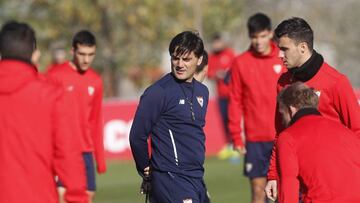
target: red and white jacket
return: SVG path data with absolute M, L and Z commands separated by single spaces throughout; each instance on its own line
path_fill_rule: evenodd
M 244 146 L 241 136 L 242 131 L 241 127 L 242 117 L 244 120 L 244 130 L 246 141 L 261 142 L 273 141 L 275 137 L 274 116 L 276 104 L 276 83 L 281 73 L 285 70 L 279 57 L 279 50 L 273 42 L 271 45 L 271 54 L 264 56 L 260 56 L 250 49 L 235 58 L 231 68 L 230 93 L 228 111 L 229 122 L 228 126 L 233 142 L 234 146 Z
M 360 107 L 354 93 L 354 91 L 349 81 L 346 76 L 340 73 L 323 61 L 319 66 L 315 64 L 307 63 L 307 69 L 294 74 L 289 71 L 281 75 L 278 82 L 277 87 L 278 92 L 288 85 L 298 81 L 302 81 L 308 86 L 314 88 L 319 97 L 319 111 L 324 117 L 341 123 L 345 126 L 353 131 L 360 139 Z M 276 160 L 276 145 L 274 145 L 273 151 L 271 156 L 270 165 L 268 173 L 268 180 L 276 180 L 278 176 Z M 281 116 L 277 109 L 275 116 L 276 118 L 275 123 L 278 135 L 284 128 Z M 318 69 L 317 71 L 313 71 L 314 69 Z M 300 78 L 296 77 L 300 75 Z
M 296 119 L 291 126 L 280 133 L 277 142 L 277 152 L 280 176 L 279 203 L 293 203 L 299 201 L 299 188 L 302 193 L 302 202 L 307 203 L 317 202 L 320 203 L 353 203 L 360 202 L 360 195 L 359 191 L 360 185 L 360 140 L 354 133 L 339 122 L 331 120 L 319 115 L 315 109 L 306 108 L 308 109 L 302 109 L 295 114 Z
M 89 201 L 86 192 L 86 183 L 83 159 L 81 155 L 79 133 L 72 119 L 74 120 L 73 95 L 65 93 L 61 86 L 39 76 L 35 67 L 22 61 L 3 59 L 0 62 L 0 156 L 1 163 L 0 172 L 0 202 L 23 202 L 58 203 L 58 196 L 54 177 L 57 175 L 62 181 L 66 188 L 65 201 L 71 203 L 85 203 Z
M 81 74 L 73 68 L 70 62 L 65 63 L 57 66 L 49 70 L 47 76 L 52 79 L 61 83 L 67 92 L 73 92 L 76 97 L 76 102 L 72 105 L 76 105 L 77 111 L 78 119 L 72 121 L 77 122 L 81 132 L 81 140 L 83 152 L 93 152 L 97 163 L 97 170 L 100 174 L 106 171 L 106 167 L 104 151 L 103 136 L 103 125 L 102 102 L 103 92 L 102 81 L 99 75 L 90 67 L 85 73 Z

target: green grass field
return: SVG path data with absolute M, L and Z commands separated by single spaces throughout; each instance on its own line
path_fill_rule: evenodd
M 248 179 L 242 175 L 243 167 L 242 160 L 240 164 L 235 164 L 228 161 L 221 161 L 215 158 L 208 158 L 205 163 L 205 179 L 211 198 L 212 203 L 231 203 L 235 202 L 240 203 L 250 203 L 250 195 Z M 131 161 L 112 161 L 108 163 L 108 172 L 104 175 L 97 176 L 98 191 L 95 199 L 95 203 L 144 203 L 144 196 L 139 194 L 140 179 L 135 170 L 135 164 Z

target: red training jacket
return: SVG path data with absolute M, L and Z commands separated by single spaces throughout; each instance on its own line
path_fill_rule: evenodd
M 94 152 L 95 159 L 97 163 L 97 170 L 100 174 L 106 171 L 106 167 L 104 154 L 103 133 L 102 99 L 103 91 L 101 78 L 91 67 L 83 74 L 81 74 L 72 67 L 70 61 L 50 69 L 47 75 L 51 78 L 61 83 L 68 92 L 74 92 L 76 96 L 76 102 L 74 103 L 78 111 L 78 117 L 77 121 L 81 131 L 82 148 L 83 152 Z
M 233 50 L 229 48 L 224 49 L 224 50 L 217 54 L 213 53 L 209 55 L 208 70 L 208 77 L 211 79 L 216 80 L 217 88 L 217 93 L 218 97 L 223 98 L 228 98 L 229 94 L 229 89 L 227 84 L 225 84 L 224 80 L 220 79 L 216 79 L 216 72 L 220 70 L 229 71 L 232 62 L 235 56 L 235 54 Z
M 319 96 L 319 112 L 326 118 L 340 122 L 351 130 L 360 137 L 360 108 L 350 83 L 346 76 L 342 74 L 324 62 L 314 77 L 304 83 L 308 86 L 314 88 Z M 276 180 L 278 176 L 276 162 L 276 145 L 274 145 L 273 151 L 271 156 L 270 165 L 268 173 L 268 180 Z M 277 87 L 278 92 L 289 84 L 296 82 L 291 73 L 286 71 L 279 79 Z M 281 132 L 284 128 L 282 124 L 282 119 L 280 114 L 277 110 L 276 114 L 275 125 L 276 123 L 277 134 Z
M 281 203 L 294 203 L 299 201 L 299 187 L 302 192 L 302 198 L 304 203 L 356 203 L 360 202 L 360 140 L 353 132 L 338 122 L 330 120 L 318 115 L 305 115 L 280 134 L 277 143 L 277 150 L 280 173 L 280 191 L 279 199 Z
M 83 160 L 79 149 L 80 139 L 74 139 L 79 133 L 73 125 L 73 111 L 71 107 L 71 94 L 65 94 L 62 87 L 39 77 L 35 67 L 20 61 L 2 59 L 0 63 L 0 156 L 1 163 L 0 172 L 0 202 L 15 203 L 21 202 L 58 203 L 58 195 L 54 175 L 59 176 L 67 189 L 65 196 L 66 201 L 72 203 L 89 202 L 86 192 L 85 176 Z
M 276 104 L 276 83 L 281 73 L 285 70 L 279 57 L 279 50 L 273 42 L 271 45 L 271 53 L 266 56 L 260 56 L 250 49 L 242 54 L 236 57 L 233 63 L 231 71 L 229 102 L 228 111 L 229 122 L 228 124 L 230 133 L 235 146 L 244 146 L 241 136 L 241 125 L 242 117 L 244 117 L 244 128 L 246 139 L 247 141 L 258 142 L 262 142 L 273 141 L 275 137 L 274 117 Z

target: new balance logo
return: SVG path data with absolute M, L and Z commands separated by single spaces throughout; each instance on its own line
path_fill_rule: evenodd
M 184 99 L 180 99 L 179 102 L 179 104 L 183 105 L 184 103 L 185 105 L 185 100 Z

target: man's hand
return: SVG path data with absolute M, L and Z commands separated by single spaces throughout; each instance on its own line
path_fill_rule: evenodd
M 275 180 L 269 180 L 267 183 L 266 188 L 265 186 L 265 191 L 267 198 L 268 198 L 273 201 L 275 201 L 277 198 L 277 181 Z
M 247 152 L 245 147 L 244 146 L 240 147 L 242 146 L 234 146 L 234 150 L 238 151 L 241 155 L 245 155 L 246 153 Z
M 150 173 L 150 168 L 149 166 L 144 169 L 144 176 L 143 180 L 141 184 L 140 191 L 141 194 L 149 194 L 150 190 L 151 190 Z
M 149 177 L 150 175 L 150 167 L 149 166 L 144 169 L 144 173 L 145 177 Z

